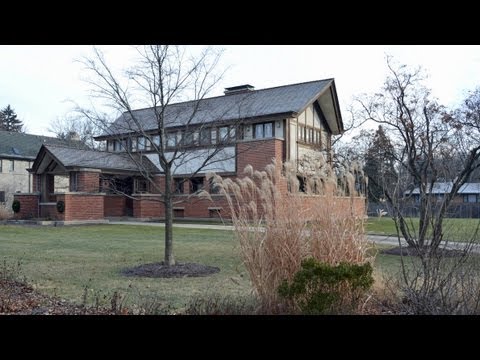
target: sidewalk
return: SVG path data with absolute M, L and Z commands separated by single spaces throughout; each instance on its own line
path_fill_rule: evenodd
M 230 231 L 234 230 L 234 226 L 230 225 L 197 224 L 192 224 L 174 223 L 173 227 L 196 229 L 226 230 Z M 387 245 L 398 246 L 398 238 L 394 236 L 367 234 L 367 239 L 375 243 Z M 133 221 L 110 221 L 109 224 L 118 225 L 133 225 L 148 226 L 165 227 L 164 223 L 149 222 Z M 447 246 L 448 249 L 463 249 L 467 243 L 454 242 L 449 242 Z M 472 252 L 476 253 L 480 253 L 480 244 L 477 244 L 472 247 Z M 402 239 L 402 246 L 407 246 L 406 240 Z

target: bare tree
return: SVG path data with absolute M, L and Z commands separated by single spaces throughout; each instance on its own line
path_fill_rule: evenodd
M 203 100 L 221 78 L 223 73 L 216 70 L 222 52 L 212 48 L 205 48 L 196 56 L 189 55 L 186 48 L 176 46 L 156 45 L 136 48 L 140 59 L 135 66 L 126 72 L 126 79 L 115 76 L 101 52 L 96 48 L 94 57 L 83 61 L 87 69 L 93 76 L 89 81 L 96 97 L 105 100 L 106 104 L 123 114 L 113 123 L 103 114 L 93 109 L 78 109 L 82 115 L 103 130 L 105 136 L 115 137 L 122 148 L 135 162 L 144 179 L 148 182 L 150 192 L 158 193 L 165 210 L 165 250 L 164 263 L 170 266 L 175 265 L 173 249 L 173 207 L 175 203 L 174 174 L 180 172 L 185 179 L 207 171 L 221 171 L 223 162 L 235 155 L 228 150 L 235 140 L 235 129 L 231 121 L 226 123 L 228 131 L 213 138 L 213 131 L 208 133 L 210 123 L 222 124 L 223 111 L 205 105 Z M 155 173 L 146 161 L 135 152 L 150 151 L 149 159 L 159 168 L 165 184 L 160 183 Z M 140 110 L 134 110 L 133 105 L 138 99 L 147 100 L 150 107 Z M 205 145 L 192 149 L 192 144 Z M 191 101 L 179 102 L 187 99 Z
M 65 116 L 51 121 L 49 125 L 48 131 L 54 134 L 57 138 L 68 141 L 73 140 L 80 141 L 87 145 L 91 149 L 101 149 L 101 145 L 102 143 L 95 141 L 94 137 L 100 135 L 101 129 L 94 123 L 83 117 L 77 116 L 67 115 Z
M 404 66 L 393 66 L 391 57 L 387 57 L 387 63 L 390 73 L 381 92 L 372 96 L 358 99 L 360 110 L 356 115 L 363 120 L 372 120 L 384 126 L 389 135 L 393 137 L 393 143 L 397 150 L 393 153 L 399 180 L 394 188 L 385 190 L 386 199 L 394 211 L 394 218 L 398 231 L 411 247 L 422 248 L 430 243 L 429 251 L 435 251 L 443 239 L 443 221 L 454 198 L 463 184 L 467 182 L 472 172 L 480 166 L 480 144 L 473 138 L 478 135 L 478 122 L 468 120 L 467 109 L 449 112 L 432 98 L 430 91 L 423 84 L 424 77 L 421 69 L 411 69 Z M 408 219 L 404 206 L 412 197 L 413 188 L 419 189 L 419 225 L 417 230 Z M 439 198 L 432 191 L 438 183 L 450 183 L 444 190 L 443 196 Z M 474 111 L 480 109 L 473 106 Z

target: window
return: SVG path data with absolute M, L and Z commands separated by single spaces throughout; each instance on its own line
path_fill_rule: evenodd
M 219 194 L 220 192 L 220 188 L 219 186 L 214 184 L 213 178 L 210 178 L 209 181 L 209 185 L 210 193 L 213 194 Z
M 0 159 L 0 173 L 2 173 L 2 165 L 3 167 L 2 161 L 4 160 Z
M 476 203 L 477 201 L 477 195 L 475 194 L 467 194 L 469 195 L 464 195 L 464 203 Z
M 191 193 L 194 193 L 202 189 L 203 187 L 203 182 L 204 178 L 202 177 L 195 177 L 190 180 L 191 182 Z
M 167 133 L 167 147 L 175 147 L 176 143 L 176 133 Z
M 108 140 L 107 143 L 107 151 L 112 152 L 114 151 L 114 146 L 115 140 Z
M 219 140 L 220 142 L 224 142 L 228 141 L 228 127 L 224 126 L 226 127 L 220 127 L 219 130 Z
M 190 131 L 185 133 L 184 145 L 187 146 L 193 146 L 195 143 L 195 137 L 193 132 Z M 198 134 L 197 135 L 198 137 Z
M 216 129 L 212 129 L 211 132 L 211 142 L 212 144 L 216 144 L 217 142 L 217 131 Z
M 137 178 L 135 182 L 135 192 L 138 193 L 144 193 L 148 192 L 148 181 L 145 179 L 139 179 Z
M 305 142 L 306 141 L 305 136 L 306 136 L 305 133 L 306 128 L 304 126 L 300 125 L 299 124 L 298 133 L 298 140 L 303 141 L 301 142 Z
M 174 184 L 175 190 L 173 191 L 177 194 L 183 194 L 184 192 L 184 184 L 185 180 L 181 178 L 175 178 L 174 180 Z
M 70 173 L 69 182 L 69 191 L 74 192 L 78 191 L 78 172 L 72 172 Z M 37 189 L 41 189 L 40 184 L 37 184 Z M 42 178 L 38 176 L 37 179 L 39 180 Z
M 233 141 L 236 139 L 236 128 L 234 126 L 230 126 L 229 129 L 229 138 L 232 142 Z
M 139 136 L 137 142 L 137 147 L 139 151 L 144 151 L 146 148 L 146 141 L 145 137 L 141 136 Z
M 0 191 L 0 203 L 5 203 L 5 191 Z
M 15 168 L 15 165 L 14 160 L 11 160 L 10 163 L 10 172 L 14 172 Z
M 122 139 L 120 140 L 115 140 L 114 143 L 113 150 L 116 152 L 125 151 L 127 148 L 127 141 L 126 139 Z
M 154 144 L 158 146 L 160 145 L 160 135 L 154 135 L 152 138 Z
M 210 145 L 211 143 L 211 129 L 207 128 L 209 129 L 201 129 L 200 132 L 200 145 Z
M 256 139 L 263 138 L 270 138 L 274 136 L 273 131 L 273 125 L 272 121 L 267 123 L 255 124 L 255 130 L 254 135 Z
M 132 143 L 131 148 L 132 152 L 138 151 L 137 150 L 137 138 L 135 137 L 134 136 L 131 140 Z

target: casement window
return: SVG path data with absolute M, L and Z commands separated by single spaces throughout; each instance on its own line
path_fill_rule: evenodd
M 203 189 L 203 184 L 204 178 L 202 177 L 195 177 L 190 180 L 191 186 L 191 193 L 194 193 L 202 189 Z
M 209 128 L 205 128 L 200 130 L 200 145 L 210 145 L 211 143 L 211 134 L 212 130 Z
M 268 138 L 270 138 L 274 136 L 273 129 L 273 122 L 268 122 L 266 123 L 254 124 L 255 129 L 254 134 L 255 139 Z
M 149 184 L 147 180 L 142 178 L 138 178 L 136 179 L 135 180 L 135 193 L 147 193 L 148 191 L 148 184 Z
M 172 148 L 176 146 L 177 142 L 177 134 L 175 133 L 167 133 L 167 147 L 168 147 Z
M 219 128 L 219 142 L 227 142 L 228 140 L 228 126 L 224 126 Z
M 157 146 L 160 146 L 160 135 L 154 135 L 152 138 L 153 143 Z
M 477 194 L 466 194 L 468 195 L 464 195 L 463 198 L 464 203 L 474 203 L 478 202 L 478 198 Z
M 70 192 L 74 192 L 78 191 L 78 172 L 71 172 L 69 178 L 69 190 Z M 39 189 L 41 188 L 39 183 L 38 185 L 37 183 L 37 189 Z M 41 177 L 37 177 L 37 178 L 39 181 L 40 184 L 40 181 Z
M 209 181 L 209 186 L 210 194 L 219 194 L 220 192 L 220 188 L 219 186 L 214 184 L 213 178 L 210 178 Z
M 126 151 L 127 147 L 127 139 L 122 139 L 118 140 L 115 140 L 114 142 L 113 151 L 117 152 Z
M 108 140 L 107 143 L 107 151 L 109 152 L 113 152 L 114 150 L 115 140 Z
M 15 162 L 16 161 L 12 160 L 10 162 L 10 172 L 14 172 L 15 170 Z
M 177 194 L 183 194 L 184 192 L 184 187 L 185 179 L 179 178 L 175 178 L 174 181 L 174 192 Z
M 142 151 L 146 150 L 146 141 L 145 137 L 141 136 L 140 135 L 137 139 L 137 149 L 140 151 Z
M 137 150 L 137 139 L 136 137 L 132 137 L 131 140 L 131 150 L 132 152 L 136 152 Z
M 0 191 L 0 203 L 5 203 L 5 191 Z
M 211 142 L 212 144 L 216 144 L 217 142 L 217 132 L 216 128 L 212 128 L 211 133 Z

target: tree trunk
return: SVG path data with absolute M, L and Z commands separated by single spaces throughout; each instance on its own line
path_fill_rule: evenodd
M 165 219 L 165 252 L 164 263 L 169 266 L 175 265 L 175 262 L 173 252 L 173 211 L 172 188 L 172 179 L 170 169 L 165 172 L 165 186 L 164 197 Z

